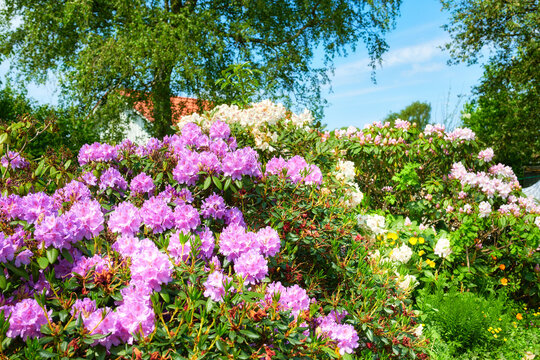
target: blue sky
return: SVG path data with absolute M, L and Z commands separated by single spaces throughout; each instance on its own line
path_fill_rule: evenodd
M 360 43 L 356 52 L 335 62 L 335 70 L 331 85 L 332 93 L 326 92 L 325 96 L 330 105 L 325 111 L 325 117 L 323 121 L 330 129 L 353 125 L 361 128 L 367 124 L 384 119 L 387 114 L 393 111 L 399 111 L 414 101 L 422 101 L 430 103 L 432 107 L 432 122 L 441 122 L 456 111 L 458 118 L 464 103 L 469 96 L 473 85 L 477 84 L 482 74 L 482 68 L 478 66 L 455 65 L 447 66 L 448 54 L 438 47 L 450 40 L 448 34 L 440 27 L 448 21 L 448 13 L 442 13 L 439 0 L 403 0 L 401 15 L 397 20 L 396 28 L 386 37 L 390 49 L 383 57 L 383 65 L 376 70 L 376 84 L 372 83 L 367 53 Z
M 441 122 L 455 112 L 458 116 L 466 99 L 470 96 L 471 87 L 477 83 L 482 74 L 481 66 L 447 65 L 448 54 L 438 48 L 450 39 L 447 33 L 440 27 L 448 21 L 448 14 L 441 12 L 440 0 L 403 0 L 401 15 L 397 20 L 396 28 L 386 36 L 390 48 L 383 58 L 383 65 L 376 70 L 376 85 L 371 80 L 371 70 L 368 66 L 368 55 L 363 44 L 358 44 L 356 53 L 351 53 L 348 57 L 335 59 L 335 70 L 330 89 L 326 88 L 323 94 L 329 103 L 323 121 L 329 129 L 353 125 L 361 128 L 367 124 L 381 120 L 391 111 L 399 111 L 414 101 L 422 101 L 430 103 L 432 107 L 432 122 Z M 54 79 L 44 86 L 28 85 L 28 94 L 40 103 L 57 103 L 56 83 Z M 5 62 L 0 65 L 0 80 L 7 71 L 9 65 Z

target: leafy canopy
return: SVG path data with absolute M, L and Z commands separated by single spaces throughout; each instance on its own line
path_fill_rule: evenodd
M 121 95 L 117 90 L 128 89 L 131 101 L 144 99 L 153 102 L 154 116 L 153 133 L 160 136 L 169 133 L 171 117 L 170 96 L 183 94 L 218 103 L 231 101 L 231 93 L 215 82 L 222 77 L 222 71 L 235 64 L 250 63 L 259 90 L 253 97 L 261 96 L 307 107 L 320 113 L 322 108 L 320 87 L 329 81 L 327 73 L 332 67 L 334 57 L 355 49 L 357 42 L 364 41 L 374 65 L 388 47 L 382 37 L 393 25 L 401 0 L 355 1 L 309 0 L 247 1 L 185 1 L 175 0 L 153 1 L 131 0 L 48 0 L 42 1 L 6 0 L 4 9 L 0 10 L 0 53 L 10 58 L 25 79 L 44 81 L 51 71 L 59 75 L 65 98 L 85 107 L 87 112 L 97 116 L 101 113 L 92 110 L 125 102 L 125 90 Z M 313 64 L 315 50 L 325 53 L 321 66 Z M 112 126 L 117 126 L 109 115 L 105 115 Z M 15 18 L 20 25 L 11 26 Z
M 431 117 L 431 105 L 428 103 L 417 101 L 415 101 L 403 109 L 399 112 L 393 112 L 387 115 L 384 121 L 388 121 L 392 124 L 394 124 L 395 120 L 399 119 L 408 121 L 417 125 L 419 129 L 424 129 L 429 122 Z
M 475 96 L 465 108 L 466 116 L 463 123 L 477 133 L 480 140 L 495 150 L 496 160 L 511 165 L 517 174 L 521 174 L 523 165 L 540 162 L 540 79 L 540 2 L 536 0 L 477 0 L 473 1 L 457 0 L 442 0 L 443 8 L 451 12 L 450 23 L 445 27 L 452 37 L 452 41 L 446 45 L 452 57 L 452 63 L 463 62 L 470 64 L 478 62 L 484 53 L 490 56 L 484 70 L 484 74 L 479 84 L 472 90 Z

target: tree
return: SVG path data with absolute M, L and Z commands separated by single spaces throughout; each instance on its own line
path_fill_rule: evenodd
M 494 148 L 497 160 L 512 166 L 516 173 L 522 173 L 522 166 L 540 161 L 540 78 L 540 2 L 536 0 L 442 0 L 443 8 L 451 12 L 450 22 L 446 27 L 453 40 L 445 46 L 452 57 L 452 63 L 464 62 L 470 64 L 477 63 L 486 52 L 490 56 L 484 67 L 484 73 L 479 85 L 473 88 L 474 98 L 466 105 L 464 123 L 475 131 L 482 142 Z
M 37 105 L 35 102 L 28 98 L 26 93 L 17 91 L 8 83 L 0 88 L 0 129 L 22 120 L 29 120 L 36 124 L 47 128 L 47 131 L 41 133 L 26 147 L 25 152 L 36 158 L 41 156 L 51 149 L 59 150 L 61 148 L 71 150 L 72 154 L 77 154 L 80 147 L 85 144 L 99 140 L 99 135 L 96 130 L 95 125 L 89 121 L 80 121 L 73 109 L 56 108 L 46 105 Z
M 398 119 L 406 120 L 417 125 L 419 129 L 424 129 L 429 122 L 431 115 L 431 104 L 423 102 L 415 101 L 399 112 L 398 113 L 394 112 L 388 114 L 384 121 L 388 121 L 393 124 L 397 118 Z
M 362 40 L 368 49 L 373 67 L 387 48 L 383 36 L 393 25 L 401 0 L 356 1 L 306 0 L 248 1 L 197 0 L 165 0 L 161 1 L 125 0 L 44 0 L 40 1 L 5 0 L 5 7 L 0 12 L 0 53 L 10 58 L 25 79 L 44 81 L 51 72 L 58 73 L 65 97 L 85 107 L 90 114 L 94 108 L 114 105 L 128 91 L 130 101 L 149 100 L 153 102 L 154 116 L 153 133 L 158 136 L 170 132 L 171 115 L 170 96 L 182 94 L 217 103 L 231 100 L 225 89 L 215 83 L 221 77 L 222 71 L 235 64 L 249 62 L 260 88 L 258 94 L 290 104 L 293 100 L 320 113 L 321 107 L 320 86 L 328 82 L 327 70 L 332 69 L 334 56 L 345 54 Z M 316 67 L 313 63 L 315 49 L 324 52 L 323 65 Z M 18 27 L 12 27 L 12 19 L 21 19 Z

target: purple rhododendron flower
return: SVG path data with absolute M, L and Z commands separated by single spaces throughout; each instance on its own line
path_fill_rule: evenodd
M 111 214 L 109 218 L 108 225 L 109 230 L 123 234 L 134 234 L 138 232 L 142 221 L 142 219 L 138 208 L 131 203 L 126 201 L 119 204 Z
M 42 221 L 36 224 L 34 235 L 36 240 L 43 242 L 45 247 L 53 246 L 58 249 L 62 249 L 65 245 L 65 237 L 66 233 L 64 223 L 61 217 L 57 217 L 53 215 L 45 216 L 45 217 Z
M 16 249 L 16 245 L 14 244 L 13 239 L 11 236 L 5 237 L 4 233 L 0 231 L 0 263 L 4 263 L 13 260 Z
M 144 224 L 151 228 L 154 233 L 160 233 L 171 228 L 175 225 L 175 217 L 171 208 L 168 206 L 166 201 L 158 197 L 154 197 L 144 202 L 144 203 L 140 210 L 140 214 L 142 218 Z
M 84 317 L 88 317 L 89 314 L 95 312 L 97 308 L 96 302 L 95 301 L 88 298 L 83 298 L 85 299 L 77 299 L 73 305 L 71 311 L 71 315 L 77 317 L 79 313 L 83 315 Z
M 73 203 L 79 201 L 86 200 L 91 198 L 91 193 L 87 186 L 82 183 L 75 180 L 72 181 L 62 188 L 56 190 L 53 196 L 55 208 L 59 210 L 64 202 L 68 202 Z
M 275 256 L 279 251 L 281 244 L 280 238 L 278 232 L 271 227 L 267 226 L 267 227 L 260 229 L 257 233 L 257 239 L 259 250 L 263 255 L 268 256 Z
M 82 146 L 79 152 L 78 159 L 80 165 L 84 165 L 88 163 L 93 161 L 100 162 L 108 162 L 113 161 L 118 159 L 118 153 L 117 148 L 111 145 L 107 144 L 101 144 L 96 142 L 90 145 L 86 144 Z
M 246 226 L 242 212 L 238 208 L 234 207 L 227 210 L 226 209 L 225 217 L 225 221 L 226 225 L 232 225 L 230 224 L 238 225 L 242 227 L 246 227 Z
M 216 270 L 210 274 L 206 280 L 203 285 L 205 289 L 204 296 L 209 297 L 214 301 L 222 301 L 222 299 L 225 294 L 225 285 L 231 282 L 232 280 L 231 278 L 225 275 L 219 270 Z
M 104 228 L 104 219 L 99 202 L 95 200 L 87 200 L 78 202 L 73 205 L 69 212 L 75 216 L 81 222 L 81 238 L 91 239 L 99 235 L 99 234 Z
M 205 228 L 201 231 L 197 233 L 201 241 L 201 245 L 199 249 L 200 251 L 201 256 L 207 259 L 209 259 L 212 257 L 215 245 L 215 241 L 213 233 L 212 233 L 208 227 L 203 227 Z
M 223 255 L 230 261 L 236 260 L 240 255 L 253 249 L 258 251 L 258 245 L 256 241 L 256 236 L 252 233 L 247 233 L 243 227 L 235 224 L 231 224 L 224 229 L 220 235 L 219 240 L 219 252 Z
M 184 141 L 186 145 L 197 145 L 199 137 L 203 135 L 201 130 L 199 126 L 193 123 L 186 123 L 182 129 L 182 132 L 181 137 Z
M 83 257 L 79 258 L 77 262 L 73 264 L 72 273 L 75 273 L 85 277 L 88 272 L 92 269 L 94 269 L 95 273 L 102 273 L 109 270 L 111 268 L 110 259 L 108 256 L 103 257 L 97 254 L 92 257 L 88 258 L 89 257 Z
M 51 318 L 52 314 L 52 310 L 48 311 L 46 317 L 44 311 L 34 298 L 28 298 L 19 302 L 12 307 L 9 312 L 11 316 L 9 320 L 10 326 L 5 336 L 12 338 L 19 336 L 25 341 L 29 338 L 41 337 L 41 332 L 40 330 L 41 326 L 47 324 L 47 316 Z M 8 315 L 7 313 L 6 313 L 6 320 Z
M 300 312 L 303 311 L 309 310 L 310 305 L 313 301 L 309 297 L 306 291 L 296 284 L 290 287 L 285 287 L 279 282 L 273 282 L 267 286 L 265 296 L 265 300 L 267 303 L 271 303 L 273 298 L 276 294 L 279 294 L 279 305 L 281 310 L 287 311 L 291 310 L 291 314 L 297 317 Z
M 14 194 L 12 194 L 6 197 L 0 195 L 0 214 L 10 220 L 16 219 L 18 218 L 22 218 L 23 209 L 22 205 L 23 201 L 21 197 Z
M 128 186 L 126 180 L 122 176 L 118 170 L 112 167 L 110 167 L 105 171 L 101 174 L 99 187 L 102 191 L 108 188 L 123 190 L 126 190 Z
M 28 250 L 30 249 L 25 249 L 16 256 L 15 261 L 15 266 L 18 267 L 21 265 L 28 265 L 30 262 L 33 255 L 32 251 Z
M 283 170 L 288 168 L 287 167 L 287 161 L 285 160 L 280 156 L 281 157 L 275 157 L 268 161 L 265 172 L 266 175 L 277 175 L 279 176 L 283 175 Z
M 97 179 L 93 172 L 89 171 L 87 172 L 86 172 L 80 176 L 80 180 L 88 186 L 96 186 L 97 184 Z
M 217 155 L 219 158 L 223 158 L 229 150 L 229 145 L 222 139 L 217 139 L 211 142 L 209 147 L 210 151 Z
M 245 284 L 255 284 L 263 279 L 268 273 L 268 264 L 266 259 L 256 250 L 251 250 L 242 254 L 235 260 L 234 269 L 237 275 L 238 275 L 245 279 Z
M 185 205 L 180 205 L 175 208 L 174 213 L 175 224 L 177 229 L 182 230 L 188 232 L 197 228 L 201 223 L 200 216 L 198 212 L 194 207 L 190 205 L 184 204 Z
M 34 223 L 42 216 L 52 215 L 54 212 L 54 204 L 52 198 L 46 194 L 42 192 L 30 194 L 22 198 L 20 206 L 21 213 L 20 215 L 22 219 L 30 223 Z
M 221 173 L 221 163 L 216 154 L 208 151 L 204 151 L 199 154 L 199 171 L 204 171 L 210 174 L 216 174 Z
M 132 284 L 149 288 L 155 291 L 159 291 L 161 288 L 161 284 L 167 283 L 171 281 L 172 270 L 172 266 L 167 255 L 163 253 L 161 253 L 154 243 L 147 239 L 145 239 L 138 242 L 137 247 L 137 251 L 131 254 L 132 263 L 130 267 Z
M 234 180 L 240 180 L 243 175 L 254 177 L 261 177 L 260 165 L 258 161 L 258 153 L 250 147 L 246 147 L 226 154 L 222 162 L 222 168 L 223 172 L 226 176 L 230 176 Z
M 229 125 L 223 122 L 218 120 L 213 123 L 210 128 L 209 133 L 210 138 L 215 139 L 219 138 L 224 139 L 230 138 L 229 137 L 231 133 Z
M 23 168 L 29 165 L 29 163 L 22 155 L 17 152 L 13 151 L 8 151 L 6 155 L 2 156 L 0 160 L 1 165 L 6 168 L 10 167 L 13 169 L 18 169 Z
M 198 179 L 199 165 L 199 154 L 193 151 L 186 150 L 178 154 L 178 161 L 177 165 L 173 171 L 173 179 L 182 184 L 186 184 L 189 186 L 195 185 Z
M 203 202 L 201 206 L 201 213 L 204 218 L 209 218 L 211 217 L 217 219 L 223 219 L 226 214 L 226 207 L 225 200 L 221 196 L 214 194 L 206 198 Z
M 336 342 L 339 349 L 340 354 L 351 353 L 358 347 L 358 342 L 359 338 L 357 333 L 353 326 L 348 324 L 340 324 L 342 317 L 340 316 L 336 316 L 336 313 L 332 312 L 328 315 L 317 319 L 320 323 L 320 324 L 316 331 L 325 335 L 329 338 Z
M 133 178 L 130 184 L 130 189 L 132 193 L 150 193 L 154 191 L 155 187 L 152 178 L 143 172 L 140 173 L 140 174 Z

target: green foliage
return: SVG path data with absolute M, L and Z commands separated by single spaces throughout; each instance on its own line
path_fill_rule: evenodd
M 17 91 L 8 82 L 0 91 L 0 123 L 1 131 L 8 133 L 14 142 L 12 147 L 22 149 L 33 158 L 39 158 L 49 151 L 76 154 L 82 145 L 99 140 L 99 134 L 95 124 L 90 120 L 85 120 L 73 109 L 54 108 L 46 105 L 38 105 L 26 96 L 26 93 Z M 23 124 L 21 129 L 16 123 Z
M 182 94 L 219 103 L 234 96 L 237 90 L 229 87 L 223 88 L 215 82 L 229 66 L 250 62 L 253 71 L 258 71 L 258 92 L 270 98 L 285 100 L 318 111 L 322 109 L 320 90 L 328 81 L 327 70 L 332 67 L 334 57 L 345 53 L 361 41 L 365 43 L 373 66 L 388 47 L 382 36 L 393 26 L 401 1 L 355 2 L 317 1 L 235 2 L 216 0 L 204 2 L 169 0 L 162 2 L 101 0 L 97 3 L 72 1 L 59 2 L 55 0 L 36 2 L 7 0 L 0 13 L 0 53 L 11 59 L 24 78 L 45 81 L 49 71 L 61 72 L 61 85 L 72 102 L 83 107 L 85 112 L 91 115 L 95 105 L 108 106 L 107 98 L 119 90 L 126 89 L 146 96 L 154 105 L 153 135 L 162 136 L 170 132 L 171 117 L 170 96 Z M 324 64 L 319 67 L 312 65 L 315 48 L 324 51 Z M 18 27 L 11 27 L 10 22 L 16 18 L 21 20 Z M 105 121 L 116 121 L 113 116 Z M 135 95 L 130 95 L 132 103 Z
M 419 300 L 419 305 L 429 326 L 435 326 L 441 335 L 443 340 L 454 347 L 457 353 L 461 352 L 466 348 L 484 347 L 488 348 L 501 342 L 508 329 L 502 329 L 498 324 L 504 327 L 508 322 L 504 313 L 504 300 L 492 296 L 486 299 L 476 294 L 469 292 L 461 292 L 452 287 L 447 293 L 439 289 L 434 294 L 422 296 Z M 499 341 L 493 335 L 488 329 L 499 329 L 501 337 Z M 500 321 L 501 317 L 505 317 L 505 321 Z
M 399 112 L 393 112 L 388 115 L 384 120 L 384 122 L 388 121 L 393 125 L 395 121 L 397 119 L 405 120 L 415 124 L 419 129 L 423 130 L 430 120 L 431 116 L 431 105 L 427 103 L 423 102 L 415 101 L 409 105 Z
M 517 174 L 522 175 L 523 166 L 540 162 L 540 91 L 540 80 L 538 76 L 540 72 L 540 48 L 534 48 L 525 52 L 521 52 L 507 64 L 493 63 L 487 66 L 479 85 L 475 87 L 474 92 L 476 96 L 464 109 L 463 123 L 474 131 L 482 142 L 495 150 L 497 161 L 511 166 Z
M 481 142 L 496 149 L 497 160 L 511 166 L 517 174 L 522 174 L 522 166 L 539 162 L 540 102 L 539 83 L 540 65 L 540 51 L 538 34 L 540 30 L 540 9 L 538 0 L 516 1 L 488 0 L 482 1 L 443 0 L 443 9 L 451 11 L 450 23 L 445 27 L 452 37 L 452 42 L 446 45 L 454 62 L 476 63 L 487 48 L 490 56 L 479 84 L 473 88 L 474 98 L 465 108 L 464 123 L 476 132 Z

